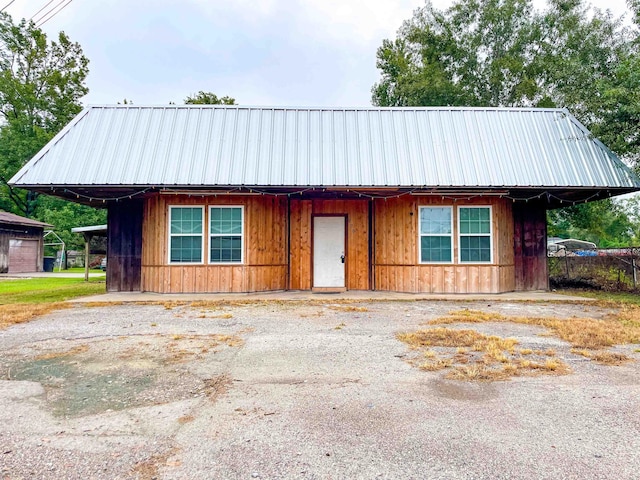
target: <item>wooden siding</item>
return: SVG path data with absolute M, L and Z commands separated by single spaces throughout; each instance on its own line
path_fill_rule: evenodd
M 141 236 L 144 240 L 142 249 L 141 290 L 161 293 L 252 292 L 275 290 L 311 290 L 313 275 L 312 260 L 313 217 L 319 215 L 345 215 L 347 220 L 346 271 L 346 288 L 352 290 L 379 290 L 434 293 L 496 293 L 514 290 L 524 284 L 529 290 L 541 277 L 539 273 L 525 280 L 523 272 L 531 267 L 531 256 L 514 255 L 514 238 L 526 231 L 531 232 L 529 211 L 516 210 L 511 201 L 495 197 L 486 197 L 455 201 L 433 197 L 406 196 L 394 199 L 361 200 L 301 199 L 267 196 L 214 196 L 156 195 L 145 199 Z M 244 263 L 240 265 L 209 265 L 206 260 L 210 248 L 207 228 L 204 237 L 205 262 L 201 264 L 168 264 L 168 206 L 189 206 L 204 206 L 206 225 L 208 221 L 208 207 L 214 205 L 244 205 Z M 473 206 L 490 205 L 492 209 L 492 264 L 462 264 L 458 262 L 457 206 Z M 453 206 L 454 243 L 452 264 L 419 264 L 419 206 Z M 544 210 L 534 210 L 536 239 L 535 261 L 540 262 L 539 245 L 540 221 L 544 219 Z M 542 269 L 546 286 L 546 260 Z M 516 284 L 518 267 L 522 283 Z M 528 267 L 522 266 L 526 257 Z
M 287 288 L 287 201 L 286 197 L 260 196 L 210 196 L 156 195 L 145 200 L 143 231 L 144 244 L 142 258 L 142 290 L 167 293 L 255 292 L 274 290 L 283 290 Z M 180 265 L 168 263 L 168 219 L 169 206 L 197 205 L 205 207 L 204 225 L 208 225 L 208 207 L 219 205 L 244 205 L 244 264 L 212 265 L 207 263 L 209 248 L 208 228 L 204 229 L 204 242 L 205 262 L 201 264 Z
M 112 204 L 108 207 L 108 227 L 106 287 L 107 291 L 140 291 L 141 287 L 142 226 L 143 218 L 143 200 L 131 200 Z
M 514 268 L 512 202 L 502 199 L 490 197 L 455 201 L 434 197 L 417 197 L 406 196 L 398 198 L 374 201 L 374 289 L 379 290 L 432 293 L 496 293 L 514 290 Z M 490 205 L 492 209 L 492 220 L 493 256 L 491 264 L 459 264 L 458 259 L 457 220 L 457 206 L 478 206 Z M 419 264 L 419 206 L 453 206 L 453 262 L 449 264 Z
M 540 290 L 548 290 L 548 284 L 546 213 L 544 204 L 540 202 L 529 202 L 514 205 L 513 211 L 515 268 L 514 273 L 515 290 L 521 291 Z
M 312 218 L 316 215 L 346 215 L 347 220 L 346 271 L 346 288 L 350 290 L 366 290 L 370 289 L 369 274 L 369 200 L 327 200 L 321 199 L 305 200 L 291 199 L 290 207 L 290 290 L 311 290 L 313 276 L 312 267 Z

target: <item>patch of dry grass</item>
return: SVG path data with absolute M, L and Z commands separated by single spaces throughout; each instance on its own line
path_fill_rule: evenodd
M 169 458 L 177 454 L 181 450 L 175 447 L 163 453 L 154 455 L 143 461 L 139 462 L 132 468 L 131 472 L 135 475 L 138 480 L 155 480 L 159 478 L 159 473 L 160 467 L 171 464 Z
M 63 302 L 56 302 L 52 303 L 21 303 L 0 305 L 0 330 L 9 326 L 30 321 L 37 317 L 44 315 L 56 310 L 71 308 L 71 304 Z
M 621 365 L 631 360 L 627 355 L 620 353 L 616 352 L 604 351 L 597 351 L 593 353 L 592 358 L 595 362 L 606 365 Z
M 105 301 L 94 301 L 92 302 L 84 302 L 83 301 L 82 306 L 91 308 L 96 307 L 108 307 L 120 305 L 122 305 L 125 303 L 122 301 L 111 301 L 113 302 Z
M 178 421 L 179 424 L 184 425 L 184 424 L 189 423 L 195 420 L 195 417 L 191 415 L 184 415 L 186 416 L 179 417 L 177 421 Z
M 565 364 L 555 357 L 555 352 L 551 350 L 534 352 L 535 351 L 517 349 L 518 341 L 513 338 L 506 338 L 485 335 L 474 330 L 466 329 L 462 330 L 440 327 L 431 329 L 396 334 L 397 338 L 413 349 L 422 351 L 422 356 L 408 360 L 421 369 L 427 371 L 450 370 L 446 378 L 462 380 L 489 381 L 506 380 L 514 376 L 531 375 L 540 373 L 555 374 L 565 374 L 570 371 Z M 528 358 L 523 357 L 524 350 Z
M 223 319 L 229 319 L 233 318 L 233 316 L 232 314 L 227 312 L 228 313 L 221 313 L 223 314 L 209 316 L 208 318 Z
M 65 351 L 59 352 L 52 352 L 44 354 L 39 355 L 35 357 L 35 360 L 44 360 L 64 357 L 71 356 L 86 352 L 89 350 L 89 346 L 86 344 L 82 344 Z
M 366 307 L 350 305 L 330 305 L 328 308 L 332 310 L 347 312 L 367 312 L 370 310 Z
M 448 316 L 429 321 L 429 324 L 437 325 L 459 323 L 506 322 L 539 326 L 549 329 L 556 336 L 569 343 L 576 349 L 598 350 L 616 345 L 640 343 L 640 305 L 623 304 L 616 313 L 601 320 L 590 318 L 581 318 L 575 317 L 563 319 L 548 317 L 527 317 L 507 316 L 497 313 L 472 310 L 460 310 L 450 312 Z
M 223 374 L 215 377 L 204 380 L 205 387 L 204 389 L 206 394 L 211 401 L 215 401 L 219 397 L 225 394 L 229 389 L 232 382 L 232 378 L 227 374 Z
M 429 321 L 430 325 L 443 325 L 461 323 L 507 322 L 538 326 L 548 329 L 550 334 L 556 336 L 572 345 L 571 353 L 582 356 L 603 365 L 620 365 L 632 359 L 620 353 L 605 350 L 615 345 L 634 344 L 640 343 L 640 306 L 632 304 L 616 304 L 617 311 L 602 319 L 572 317 L 568 318 L 506 316 L 499 313 L 466 309 L 449 312 L 447 316 Z M 522 349 L 510 350 L 486 343 L 470 346 L 475 352 L 484 352 L 484 361 L 503 364 L 507 368 L 502 371 L 495 368 L 481 368 L 477 365 L 457 365 L 449 375 L 450 378 L 463 378 L 481 380 L 487 380 L 489 376 L 495 379 L 503 379 L 518 373 L 521 368 L 549 372 L 566 373 L 568 367 L 556 358 L 556 353 L 553 349 L 541 350 Z M 451 345 L 467 347 L 471 330 L 458 330 L 467 333 L 454 335 L 460 340 L 457 344 L 453 340 Z M 520 359 L 515 364 L 515 373 L 512 361 L 514 352 L 520 356 L 548 357 L 546 362 Z M 440 338 L 447 329 L 441 327 L 433 329 L 435 333 L 428 335 Z M 505 354 L 504 350 L 508 350 L 509 355 Z M 608 303 L 607 307 L 613 306 Z
M 458 330 L 443 328 L 434 328 L 434 329 L 415 331 L 417 332 L 399 333 L 397 336 L 398 339 L 413 348 L 437 346 L 446 347 L 472 347 L 478 341 L 485 336 L 473 330 Z
M 216 347 L 223 345 L 230 347 L 240 347 L 244 344 L 244 340 L 238 335 L 217 334 L 201 335 L 193 335 L 173 334 L 168 337 L 171 340 L 165 345 L 168 352 L 165 361 L 171 363 L 179 363 L 194 357 L 198 357 L 203 354 L 216 351 Z M 166 335 L 157 335 L 161 337 L 167 337 Z
M 585 357 L 604 365 L 621 365 L 632 360 L 626 355 L 621 353 L 604 350 L 591 351 L 584 349 L 571 349 L 571 353 Z

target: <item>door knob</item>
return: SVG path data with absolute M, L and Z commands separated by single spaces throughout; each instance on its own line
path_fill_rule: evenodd
M 345 256 L 343 253 L 341 256 L 341 261 L 344 265 L 345 261 Z

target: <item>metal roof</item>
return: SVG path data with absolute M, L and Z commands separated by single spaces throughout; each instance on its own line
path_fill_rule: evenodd
M 106 236 L 108 226 L 106 225 L 99 225 L 79 227 L 73 227 L 71 230 L 72 233 L 86 233 L 90 234 Z
M 37 227 L 42 228 L 53 227 L 50 224 L 34 220 L 11 213 L 7 212 L 0 211 L 0 224 L 7 224 L 23 226 L 28 227 Z
M 253 186 L 276 187 L 319 186 L 374 187 L 573 187 L 639 189 L 640 181 L 609 149 L 596 139 L 565 109 L 501 108 L 356 108 L 350 109 L 225 106 L 116 106 L 88 106 L 11 179 L 10 184 L 26 187 L 61 186 L 196 186 Z

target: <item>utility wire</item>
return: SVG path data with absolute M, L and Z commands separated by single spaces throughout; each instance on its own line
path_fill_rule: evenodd
M 3 7 L 0 11 L 1 12 L 5 10 L 7 8 L 13 3 L 15 2 L 15 0 L 11 0 L 8 4 Z
M 38 28 L 42 27 L 43 25 L 53 18 L 62 11 L 65 7 L 69 5 L 73 0 L 69 0 L 56 11 L 47 18 L 43 20 L 42 18 L 39 23 L 37 25 Z
M 56 4 L 50 9 L 44 13 L 43 12 L 40 16 L 38 13 L 31 18 L 35 22 L 33 23 L 37 23 L 40 21 L 54 10 L 60 6 L 65 0 L 50 0 L 39 12 L 40 12 L 45 9 L 52 3 L 55 1 L 57 1 L 57 4 Z
M 38 10 L 35 14 L 30 17 L 30 20 L 32 20 L 54 1 L 55 0 L 49 0 L 45 5 Z

